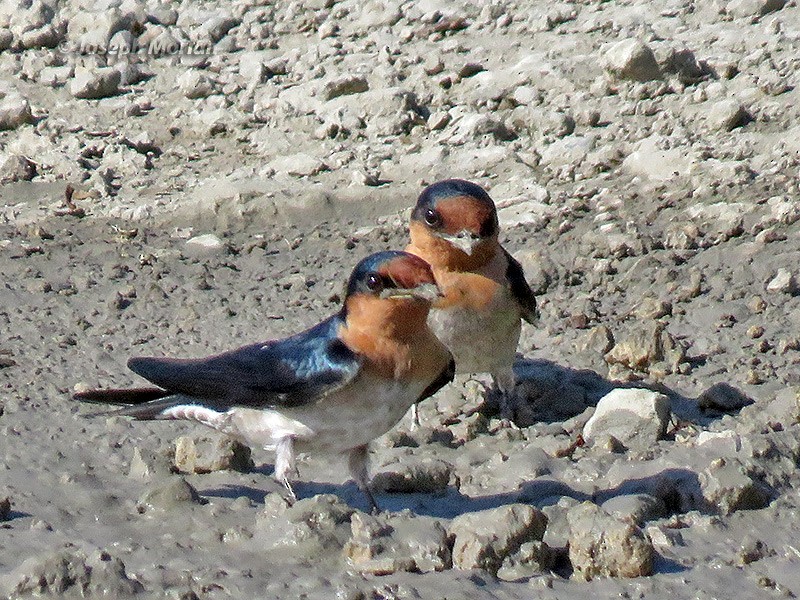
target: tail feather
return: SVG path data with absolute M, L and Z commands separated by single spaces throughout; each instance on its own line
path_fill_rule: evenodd
M 150 387 L 146 388 L 110 389 L 93 389 L 76 393 L 73 397 L 78 400 L 86 402 L 99 403 L 118 405 L 130 405 L 141 404 L 169 396 L 172 393 L 161 388 Z
M 87 416 L 127 416 L 139 420 L 150 420 L 162 418 L 162 414 L 165 410 L 183 403 L 170 391 L 159 388 L 132 388 L 130 389 L 95 389 L 77 393 L 73 397 L 80 401 L 121 406 L 121 408 L 92 414 Z

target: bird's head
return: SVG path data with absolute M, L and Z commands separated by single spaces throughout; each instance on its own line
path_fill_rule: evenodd
M 461 179 L 449 179 L 432 184 L 423 190 L 412 213 L 410 229 L 412 246 L 426 246 L 436 250 L 434 255 L 451 254 L 450 258 L 461 263 L 466 262 L 480 264 L 489 260 L 496 250 L 499 226 L 495 204 L 485 190 L 476 184 Z
M 399 251 L 384 251 L 370 255 L 359 262 L 354 269 L 347 284 L 346 301 L 357 296 L 366 297 L 382 300 L 405 301 L 430 303 L 439 298 L 441 294 L 430 266 L 426 261 L 410 253 Z

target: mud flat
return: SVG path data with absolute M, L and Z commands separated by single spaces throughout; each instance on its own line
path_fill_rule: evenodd
M 347 1 L 271 4 L 201 2 L 189 6 L 125 1 L 88 14 L 78 2 L 0 3 L 0 453 L 0 592 L 10 597 L 363 598 L 793 597 L 800 593 L 800 376 L 800 81 L 800 11 L 795 0 L 645 3 L 360 3 Z M 300 501 L 289 508 L 271 477 L 271 455 L 232 444 L 197 426 L 93 417 L 69 397 L 80 386 L 135 383 L 124 364 L 129 355 L 197 356 L 294 332 L 337 310 L 345 274 L 367 252 L 406 245 L 404 222 L 422 184 L 455 175 L 484 184 L 499 205 L 504 244 L 520 259 L 539 298 L 541 321 L 522 330 L 515 430 L 503 429 L 480 381 L 461 378 L 421 406 L 422 428 L 411 432 L 408 421 L 373 444 L 372 464 L 384 514 L 371 516 L 339 460 L 301 459 Z

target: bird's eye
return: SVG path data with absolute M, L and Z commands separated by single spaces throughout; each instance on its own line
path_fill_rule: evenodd
M 425 211 L 424 218 L 425 221 L 429 226 L 434 227 L 441 225 L 441 219 L 439 214 L 433 209 L 428 209 Z
M 382 290 L 383 286 L 383 281 L 380 275 L 372 273 L 367 276 L 366 283 L 368 288 L 372 291 L 376 292 Z

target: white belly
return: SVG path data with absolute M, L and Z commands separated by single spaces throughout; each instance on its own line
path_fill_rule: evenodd
M 469 308 L 456 307 L 432 310 L 427 323 L 437 336 L 448 348 L 454 356 L 457 373 L 493 373 L 509 367 L 513 364 L 521 330 L 520 311 L 511 298 L 503 298 L 493 304 L 490 310 L 476 310 Z
M 224 414 L 224 427 L 214 427 L 251 445 L 273 451 L 280 438 L 294 437 L 296 451 L 301 452 L 345 452 L 359 446 L 364 445 L 387 432 L 399 422 L 426 387 L 421 381 L 408 384 L 374 379 L 370 377 L 358 377 L 343 391 L 332 394 L 312 404 L 291 409 L 272 410 L 266 409 L 233 408 Z

